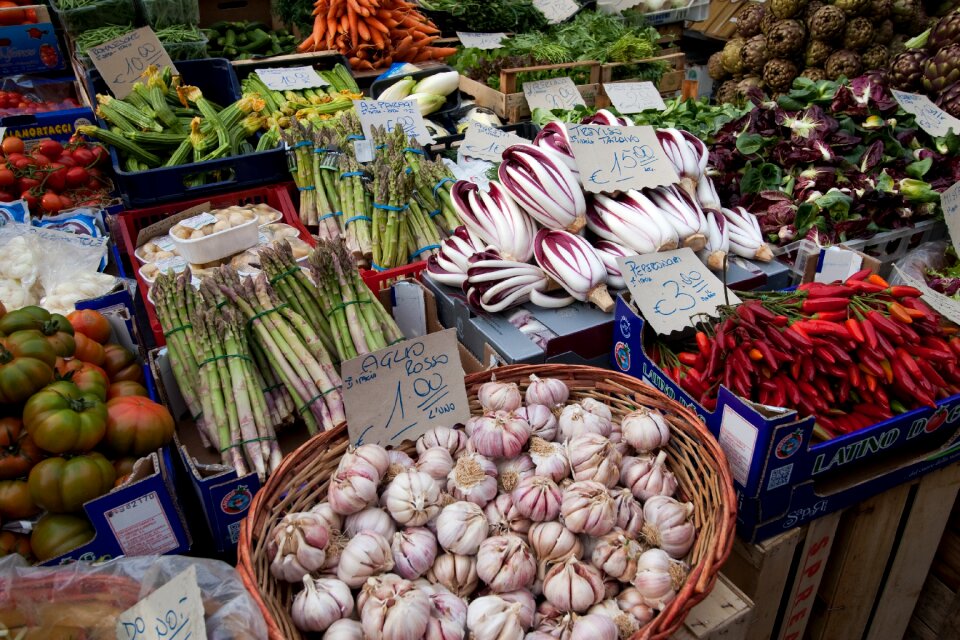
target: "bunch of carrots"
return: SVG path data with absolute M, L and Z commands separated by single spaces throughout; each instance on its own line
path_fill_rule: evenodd
M 435 47 L 431 44 L 439 38 L 440 31 L 432 22 L 417 10 L 417 6 L 405 0 L 316 0 L 313 13 L 315 20 L 312 33 L 298 47 L 299 52 L 336 49 L 347 56 L 353 70 L 368 70 L 388 66 L 394 62 L 420 62 L 447 57 L 457 52 L 455 48 Z

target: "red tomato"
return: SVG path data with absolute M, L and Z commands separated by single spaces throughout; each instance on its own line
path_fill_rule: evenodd
M 63 153 L 63 146 L 58 142 L 51 139 L 46 139 L 41 141 L 38 146 L 39 152 L 48 158 L 57 158 Z
M 0 187 L 8 187 L 14 185 L 16 181 L 16 178 L 14 174 L 10 169 L 4 168 L 0 168 Z
M 75 166 L 68 169 L 65 174 L 66 184 L 73 189 L 79 187 L 87 182 L 89 178 L 89 175 L 86 169 L 78 166 Z M 0 175 L 0 187 L 3 184 L 2 175 Z
M 6 137 L 0 145 L 3 151 L 3 153 L 8 155 L 12 153 L 24 153 L 25 146 L 22 140 L 14 136 Z
M 30 177 L 20 177 L 19 180 L 19 187 L 22 191 L 26 191 L 37 187 L 40 185 L 40 181 L 34 178 Z
M 61 201 L 59 196 L 51 191 L 47 191 L 43 196 L 40 202 L 41 206 L 46 212 L 55 213 L 61 210 L 62 206 Z
M 66 168 L 58 164 L 53 164 L 49 166 L 52 170 L 47 175 L 44 181 L 44 187 L 52 190 L 58 193 L 63 191 L 66 187 L 66 176 L 67 172 Z
M 10 1 L 2 1 L 0 4 L 0 26 L 7 26 L 24 24 L 25 18 L 25 12 L 22 10 L 16 10 L 9 8 L 19 6 L 15 3 Z
M 77 163 L 72 156 L 68 153 L 63 153 L 56 161 L 56 162 L 67 167 L 75 167 Z
M 50 163 L 50 158 L 36 150 L 35 149 L 31 156 L 37 166 L 48 166 Z
M 64 194 L 60 194 L 59 197 L 61 205 L 61 210 L 69 209 L 74 207 L 74 203 L 72 199 L 68 196 Z
M 98 165 L 105 165 L 109 164 L 110 160 L 109 152 L 102 146 L 98 145 L 92 147 L 91 151 L 94 157 L 94 162 Z
M 39 204 L 39 199 L 33 192 L 28 190 L 24 190 L 21 194 L 21 199 L 26 200 L 29 210 L 36 210 Z
M 86 148 L 78 147 L 71 152 L 71 155 L 77 165 L 81 166 L 88 167 L 95 162 L 95 157 L 93 152 Z

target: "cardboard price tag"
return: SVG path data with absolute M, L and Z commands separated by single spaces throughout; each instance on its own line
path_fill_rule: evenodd
M 586 191 L 597 193 L 605 193 L 665 185 L 677 183 L 680 179 L 673 166 L 666 157 L 657 139 L 654 129 L 649 126 L 622 127 L 616 126 L 567 124 L 568 132 L 582 183 Z
M 189 568 L 118 616 L 115 627 L 117 640 L 168 640 L 172 638 L 179 640 L 207 640 L 203 604 L 196 576 L 196 567 L 192 564 Z
M 134 85 L 149 66 L 154 65 L 161 69 L 172 66 L 174 75 L 178 75 L 173 63 L 154 32 L 150 27 L 142 27 L 101 45 L 89 48 L 88 54 L 115 97 L 121 99 L 129 95 Z
M 701 262 L 692 249 L 684 248 L 678 250 L 654 253 L 641 256 L 618 257 L 617 261 L 626 282 L 634 303 L 645 319 L 658 334 L 665 335 L 681 331 L 691 326 L 691 319 L 699 315 L 716 316 L 716 307 L 728 303 L 737 304 L 741 301 L 732 292 L 726 291 L 722 282 Z
M 533 0 L 533 4 L 546 18 L 549 23 L 554 24 L 562 22 L 575 14 L 581 8 L 579 4 L 573 0 Z
M 376 352 L 345 361 L 342 368 L 343 392 L 350 441 L 355 444 L 370 443 L 395 446 L 406 440 L 413 441 L 434 426 L 465 422 L 471 416 L 464 382 L 464 373 L 458 351 L 455 328 L 410 339 Z
M 259 69 L 254 71 L 268 88 L 276 91 L 293 90 L 321 87 L 329 84 L 319 75 L 315 69 L 309 66 L 299 66 L 301 67 Z
M 585 101 L 571 78 L 566 77 L 552 79 L 526 82 L 521 86 L 531 112 L 534 108 L 558 109 L 568 110 L 578 105 L 586 106 Z
M 665 102 L 653 82 L 613 83 L 604 84 L 604 90 L 615 108 L 622 114 L 629 114 L 638 113 L 650 109 L 662 110 L 666 109 Z
M 429 144 L 435 141 L 427 130 L 422 116 L 415 102 L 411 101 L 390 101 L 354 100 L 354 105 L 358 114 L 364 136 L 367 140 L 373 140 L 373 127 L 384 127 L 388 131 L 392 131 L 398 126 L 402 127 L 407 136 L 415 139 L 422 144 Z
M 457 30 L 456 34 L 464 47 L 488 50 L 502 48 L 503 46 L 502 40 L 507 37 L 504 32 L 488 33 L 462 32 Z
M 903 284 L 914 287 L 922 292 L 921 298 L 935 310 L 948 319 L 956 323 L 960 323 L 960 302 L 939 292 L 933 290 L 924 282 L 912 277 L 895 265 L 894 270 L 902 279 Z
M 940 202 L 944 217 L 954 249 L 960 251 L 960 182 L 953 185 L 942 193 L 940 197 Z
M 481 124 L 475 122 L 467 130 L 464 141 L 458 152 L 465 156 L 495 162 L 500 162 L 503 151 L 510 146 L 517 144 L 529 143 L 529 141 L 513 133 Z
M 891 90 L 894 97 L 900 106 L 906 111 L 915 115 L 917 125 L 932 136 L 945 136 L 951 128 L 955 134 L 960 135 L 960 120 L 954 117 L 937 107 L 927 96 L 895 90 Z

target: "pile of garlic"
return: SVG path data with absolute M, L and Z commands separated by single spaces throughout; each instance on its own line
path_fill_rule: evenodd
M 615 421 L 608 406 L 591 398 L 569 404 L 569 390 L 561 380 L 532 377 L 523 404 L 518 385 L 493 381 L 478 390 L 484 415 L 471 417 L 462 429 L 437 426 L 416 441 L 416 457 L 368 443 L 347 451 L 329 482 L 327 499 L 307 512 L 287 514 L 272 530 L 266 546 L 274 578 L 304 585 L 293 602 L 292 619 L 303 632 L 324 632 L 327 640 L 378 638 L 386 640 L 509 640 L 536 639 L 612 640 L 629 637 L 675 598 L 690 569 L 683 561 L 694 544 L 697 530 L 689 520 L 694 505 L 673 499 L 678 483 L 666 465 L 670 428 L 660 412 L 640 408 Z

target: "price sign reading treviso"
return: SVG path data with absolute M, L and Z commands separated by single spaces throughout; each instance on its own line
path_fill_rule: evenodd
M 422 144 L 431 144 L 434 140 L 427 130 L 422 116 L 414 101 L 388 101 L 354 100 L 354 104 L 358 114 L 364 136 L 368 140 L 373 140 L 372 130 L 374 126 L 383 127 L 388 131 L 392 131 L 398 126 L 403 128 L 408 137 L 414 138 Z
M 441 425 L 449 426 L 466 421 L 471 416 L 464 384 L 464 374 L 459 356 L 455 329 L 450 329 L 403 341 L 381 350 L 346 361 L 342 367 L 343 393 L 350 439 L 353 444 L 373 443 L 396 446 L 405 440 L 413 441 L 434 426 Z
M 196 576 L 196 566 L 191 566 L 116 618 L 116 639 L 124 640 L 207 640 L 203 604 Z
M 515 144 L 529 143 L 529 141 L 513 133 L 477 123 L 471 125 L 467 130 L 463 144 L 459 150 L 464 156 L 495 162 L 500 162 L 502 153 L 506 148 Z
M 89 48 L 88 52 L 94 64 L 115 97 L 121 99 L 127 96 L 146 69 L 152 65 L 162 69 L 166 67 L 174 67 L 173 63 L 154 32 L 150 27 L 142 27 L 101 45 Z
M 536 108 L 557 109 L 569 110 L 578 105 L 587 105 L 570 77 L 562 77 L 540 81 L 531 81 L 523 83 L 522 88 L 529 107 L 531 111 Z
M 741 301 L 731 292 L 725 292 L 725 287 L 699 259 L 691 248 L 683 248 L 678 250 L 654 253 L 641 256 L 619 257 L 617 261 L 631 294 L 634 303 L 645 319 L 659 335 L 667 335 L 691 327 L 691 318 L 700 315 L 716 316 L 717 305 L 737 304 Z
M 257 69 L 255 72 L 268 88 L 276 91 L 297 90 L 326 86 L 328 83 L 319 75 L 315 69 L 309 66 L 299 66 L 301 67 Z
M 664 154 L 652 127 L 646 126 L 629 127 L 567 124 L 572 149 L 580 174 L 580 178 L 585 190 L 594 193 L 606 193 L 678 183 L 679 178 L 673 166 Z

